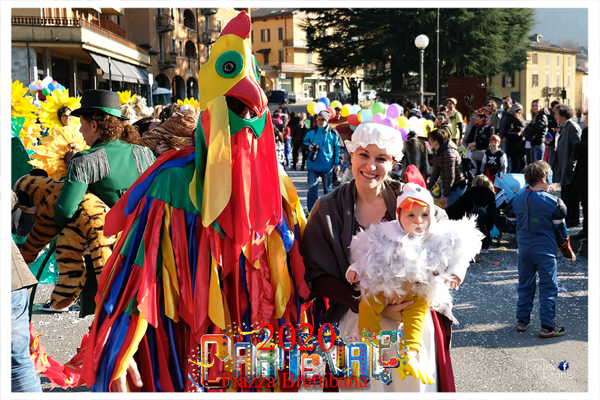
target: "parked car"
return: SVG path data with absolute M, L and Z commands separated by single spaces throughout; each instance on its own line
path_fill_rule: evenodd
M 377 96 L 377 92 L 374 90 L 368 90 L 364 92 L 364 94 L 365 100 L 370 101 L 375 100 Z
M 297 99 L 296 98 L 296 94 L 294 93 L 289 93 L 288 95 L 289 99 L 289 103 L 291 104 L 295 104 Z
M 267 90 L 266 95 L 268 99 L 268 103 L 276 103 L 280 105 L 286 103 L 288 103 L 290 99 L 288 94 L 287 91 L 283 90 L 271 90 L 273 91 L 268 91 Z
M 345 91 L 335 91 L 327 93 L 327 96 L 331 102 L 332 101 L 337 100 L 343 103 L 343 104 L 348 103 L 351 101 L 351 95 L 349 92 Z

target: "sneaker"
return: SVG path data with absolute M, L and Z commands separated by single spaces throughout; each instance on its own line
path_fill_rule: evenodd
M 47 302 L 49 303 L 44 304 L 41 309 L 46 312 L 53 313 L 58 313 L 67 312 L 69 311 L 69 307 L 67 307 L 60 309 L 56 309 L 52 306 L 51 302 Z
M 531 323 L 527 323 L 520 321 L 518 321 L 516 328 L 517 331 L 520 332 L 526 332 L 528 328 L 532 325 Z
M 555 325 L 554 327 L 546 327 L 542 326 L 541 331 L 540 329 L 539 336 L 542 338 L 549 338 L 562 336 L 566 333 L 566 329 L 564 327 Z
M 487 254 L 489 252 L 489 248 L 484 249 L 482 248 L 480 252 L 482 254 Z

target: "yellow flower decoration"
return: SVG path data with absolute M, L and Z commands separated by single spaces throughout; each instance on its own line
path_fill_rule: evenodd
M 79 125 L 73 124 L 66 126 L 61 126 L 55 125 L 50 130 L 50 134 L 46 137 L 41 139 L 41 144 L 32 148 L 35 154 L 31 156 L 30 164 L 37 168 L 45 170 L 52 179 L 59 180 L 66 176 L 67 170 L 64 160 L 65 154 L 71 149 L 70 145 L 75 144 L 80 151 L 86 150 L 88 147 L 79 131 Z
M 120 105 L 122 105 L 126 103 L 132 104 L 135 99 L 136 95 L 134 94 L 132 97 L 131 92 L 131 91 L 127 90 L 129 91 L 119 91 L 117 92 L 119 96 Z
M 185 101 L 177 100 L 177 105 L 182 106 L 187 104 L 193 106 L 196 112 L 197 113 L 198 113 L 199 107 L 199 101 L 193 98 L 185 98 Z
M 69 108 L 73 111 L 81 107 L 80 98 L 69 97 L 68 89 L 65 89 L 61 94 L 61 90 L 54 90 L 50 95 L 46 97 L 46 102 L 41 104 L 42 111 L 39 117 L 41 123 L 43 127 L 50 128 L 54 126 L 62 127 L 63 125 L 58 115 L 58 111 L 63 105 Z M 76 127 L 79 123 L 79 118 L 74 117 L 70 125 L 75 125 Z
M 36 147 L 32 144 L 37 143 L 37 139 L 41 138 L 41 133 L 42 127 L 37 123 L 35 119 L 26 118 L 22 129 L 19 134 L 20 138 L 21 138 L 26 149 L 30 150 L 34 147 Z
M 32 97 L 24 97 L 27 93 L 29 89 L 23 86 L 23 84 L 18 81 L 11 81 L 11 103 L 12 107 L 11 112 L 11 117 L 24 117 L 27 119 L 37 119 L 37 117 L 34 113 L 39 109 L 31 102 Z

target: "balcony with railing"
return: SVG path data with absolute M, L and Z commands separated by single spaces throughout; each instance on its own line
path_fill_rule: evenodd
M 201 8 L 201 14 L 204 15 L 213 15 L 217 13 L 218 9 L 214 8 Z
M 177 64 L 177 52 L 169 52 L 165 53 L 159 54 L 159 60 L 158 65 L 159 69 L 164 70 L 162 69 L 174 68 Z
M 212 44 L 219 38 L 220 32 L 217 31 L 213 29 L 205 29 L 202 34 L 202 43 L 205 45 L 210 45 Z
M 172 31 L 175 29 L 174 21 L 172 21 L 169 15 L 163 15 L 158 15 L 156 18 L 156 22 L 157 32 L 159 33 L 163 33 L 167 32 Z
M 76 28 L 84 28 L 128 47 L 148 56 L 148 51 L 134 43 L 126 39 L 126 30 L 111 21 L 101 21 L 95 20 L 95 24 L 82 19 L 58 18 L 22 17 L 11 17 L 11 24 L 14 26 L 51 27 Z M 37 41 L 45 40 L 47 35 L 37 35 L 32 31 L 27 34 L 33 37 L 27 38 L 22 38 L 16 37 L 13 32 L 13 40 L 20 40 Z M 62 35 L 57 31 L 52 32 L 54 42 L 66 41 L 73 36 L 68 34 Z
M 283 73 L 289 72 L 290 73 L 296 72 L 297 73 L 318 73 L 319 71 L 315 64 L 300 64 L 280 62 L 276 65 L 278 70 Z
M 283 43 L 283 47 L 302 48 L 307 48 L 307 45 L 305 40 L 293 39 L 284 39 L 282 45 Z

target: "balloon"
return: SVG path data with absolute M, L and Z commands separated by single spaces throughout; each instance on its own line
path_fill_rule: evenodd
M 351 114 L 358 114 L 359 111 L 362 110 L 361 106 L 357 104 L 356 104 L 352 106 L 352 109 Z
M 423 129 L 425 136 L 428 136 L 428 133 L 434 129 L 434 125 L 433 121 L 429 120 L 428 120 L 424 123 L 423 128 Z
M 409 119 L 408 120 L 408 125 L 411 126 L 415 127 L 419 125 L 418 124 L 419 118 L 415 116 L 414 116 Z
M 42 91 L 42 92 L 44 96 L 48 96 L 50 94 L 50 90 L 48 88 L 44 88 Z
M 47 88 L 51 91 L 53 91 L 57 89 L 57 87 L 55 83 L 54 82 L 50 82 L 52 83 L 49 83 Z
M 308 119 L 304 120 L 305 125 L 307 128 L 310 127 L 311 123 L 312 122 Z
M 371 109 L 374 114 L 376 113 L 380 113 L 385 114 L 385 105 L 381 102 L 377 102 L 373 104 L 372 109 Z
M 351 113 L 351 107 L 353 107 L 349 104 L 346 104 L 341 107 L 341 117 L 348 117 Z
M 336 108 L 340 108 L 342 107 L 342 103 L 339 101 L 337 100 L 333 100 L 335 101 L 331 102 L 330 106 L 335 109 Z
M 407 136 L 409 132 L 409 129 L 405 127 L 401 128 L 400 127 L 400 131 L 402 138 L 402 140 L 405 141 L 407 140 Z
M 46 76 L 42 82 L 45 88 L 46 87 L 47 87 L 49 83 L 51 83 L 53 80 L 53 78 L 49 76 Z
M 332 107 L 328 107 L 325 109 L 331 113 L 331 118 L 335 117 L 337 113 L 335 109 Z
M 401 116 L 401 113 L 402 109 L 398 104 L 394 103 L 387 108 L 386 112 L 386 116 L 391 118 L 396 119 Z
M 395 118 L 391 118 L 393 122 L 394 126 L 394 129 L 398 129 L 398 124 L 399 126 L 398 120 Z
M 361 110 L 356 114 L 359 121 L 361 123 L 363 122 L 362 117 L 362 115 L 363 111 L 366 111 L 364 110 Z
M 422 117 L 418 119 L 418 124 L 419 126 L 423 126 L 426 121 L 426 119 Z
M 393 118 L 392 120 L 392 118 L 386 117 L 386 119 L 385 117 L 381 123 L 381 124 L 394 128 Z
M 372 121 L 373 117 L 373 115 L 371 111 L 369 110 L 363 110 L 361 113 L 360 118 L 362 122 L 368 122 Z
M 307 110 L 309 113 L 310 114 L 315 114 L 314 107 L 314 105 L 317 103 L 313 101 L 314 102 L 310 102 L 307 106 Z
M 380 113 L 377 113 L 373 115 L 372 120 L 371 122 L 376 123 L 381 123 L 385 117 L 384 114 Z
M 399 124 L 399 128 L 403 128 L 408 126 L 409 123 L 407 118 L 403 116 L 401 116 L 397 118 Z
M 353 126 L 357 126 L 361 123 L 360 122 L 356 114 L 350 114 L 348 117 L 347 122 L 348 120 L 349 125 Z
M 355 131 L 357 127 L 358 126 L 349 125 L 350 129 L 353 131 Z
M 30 83 L 28 87 L 31 92 L 34 93 L 38 91 L 37 84 L 35 82 L 31 82 L 33 83 Z
M 323 97 L 318 101 L 324 104 L 326 108 L 330 106 L 331 102 L 330 102 L 329 98 L 325 97 Z
M 326 109 L 326 105 L 322 102 L 318 102 L 314 105 L 313 110 L 314 108 L 314 113 L 317 114 Z
M 44 86 L 40 80 L 36 85 L 38 90 L 40 90 L 44 89 Z

